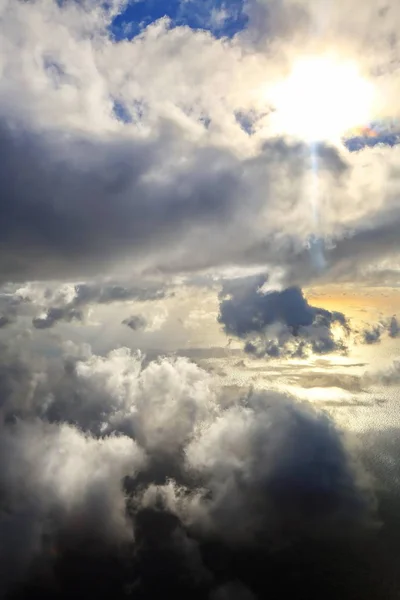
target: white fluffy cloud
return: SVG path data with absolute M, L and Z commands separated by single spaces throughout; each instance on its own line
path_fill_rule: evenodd
M 89 412 L 93 406 L 93 420 L 91 425 L 105 431 L 125 430 L 150 451 L 168 453 L 175 452 L 217 411 L 216 402 L 216 394 L 211 377 L 194 364 L 183 358 L 172 360 L 165 359 L 151 363 L 143 369 L 141 357 L 132 355 L 128 349 L 113 350 L 107 358 L 93 356 L 86 362 L 76 364 L 76 377 L 87 385 L 90 392 L 82 404 L 82 409 Z
M 145 463 L 145 455 L 133 440 L 127 437 L 110 437 L 106 439 L 95 439 L 74 427 L 64 424 L 50 424 L 36 420 L 31 422 L 20 422 L 10 427 L 2 427 L 0 434 L 1 459 L 0 464 L 0 488 L 2 492 L 2 508 L 0 518 L 0 557 L 4 574 L 0 591 L 8 584 L 15 583 L 23 577 L 35 557 L 42 560 L 56 555 L 59 536 L 66 533 L 72 536 L 98 538 L 98 542 L 116 544 L 132 539 L 133 532 L 126 517 L 125 498 L 122 483 L 124 477 L 134 475 Z

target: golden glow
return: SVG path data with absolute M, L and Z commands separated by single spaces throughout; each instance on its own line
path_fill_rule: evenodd
M 371 83 L 362 77 L 355 63 L 341 61 L 329 56 L 303 58 L 296 61 L 288 78 L 276 86 L 272 93 L 275 108 L 274 127 L 280 133 L 285 133 L 309 140 L 327 140 L 336 141 L 350 129 L 368 122 L 372 117 L 374 98 L 374 89 Z

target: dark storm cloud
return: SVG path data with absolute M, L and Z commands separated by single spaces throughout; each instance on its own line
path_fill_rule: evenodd
M 280 394 L 243 394 L 225 409 L 210 376 L 186 359 L 163 359 L 141 365 L 141 358 L 123 349 L 100 358 L 89 353 L 37 362 L 3 347 L 2 400 L 0 439 L 0 561 L 7 572 L 1 583 L 28 598 L 34 591 L 44 597 L 67 597 L 89 588 L 98 598 L 123 597 L 129 592 L 142 599 L 187 594 L 194 598 L 240 598 L 263 597 L 280 578 L 275 568 L 286 565 L 285 592 L 298 585 L 292 558 L 306 560 L 301 585 L 310 598 L 318 597 L 313 573 L 332 561 L 332 545 L 338 552 L 364 536 L 372 517 L 370 497 L 345 439 L 327 417 Z M 345 567 L 341 561 L 335 567 L 336 576 Z M 320 548 L 317 564 L 313 548 Z M 264 576 L 258 567 L 263 562 Z
M 245 348 L 247 352 L 259 355 L 279 356 L 284 355 L 302 356 L 308 349 L 321 354 L 344 349 L 343 342 L 334 340 L 331 327 L 335 324 L 340 325 L 346 333 L 350 330 L 345 316 L 339 312 L 333 312 L 309 305 L 301 290 L 295 286 L 281 291 L 265 291 L 262 287 L 269 282 L 266 276 L 234 280 L 224 283 L 220 296 L 220 313 L 218 319 L 227 334 L 246 340 Z

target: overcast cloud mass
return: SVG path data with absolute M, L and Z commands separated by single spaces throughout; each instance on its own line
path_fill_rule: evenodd
M 254 600 L 268 598 L 396 600 L 400 595 L 399 458 L 400 328 L 399 321 L 400 139 L 399 2 L 363 0 L 106 0 L 0 0 L 0 597 L 9 600 L 91 598 Z M 300 65 L 300 86 L 291 91 Z

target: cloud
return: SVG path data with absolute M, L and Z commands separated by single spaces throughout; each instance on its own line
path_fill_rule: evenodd
M 97 436 L 105 436 L 116 432 L 133 437 L 149 452 L 176 452 L 203 422 L 211 417 L 216 409 L 216 392 L 212 378 L 186 358 L 153 360 L 145 367 L 141 353 L 133 353 L 127 348 L 116 349 L 104 357 L 94 355 L 88 350 L 75 354 L 68 349 L 63 363 L 51 363 L 46 371 L 37 372 L 44 366 L 39 363 L 31 373 L 28 360 L 11 355 L 7 357 L 8 364 L 4 361 L 4 402 L 7 408 L 5 414 L 8 419 L 19 416 L 26 417 L 31 413 L 56 423 L 63 421 L 75 425 Z M 13 394 L 7 407 L 6 400 L 12 390 Z M 16 380 L 13 385 L 13 372 Z
M 0 318 L 0 329 L 1 329 L 8 326 L 9 325 L 13 322 L 8 316 L 2 315 Z
M 400 327 L 396 315 L 393 315 L 388 324 L 389 334 L 390 338 L 397 338 L 400 332 Z
M 14 323 L 15 322 L 19 312 L 24 308 L 21 305 L 23 304 L 23 299 L 19 297 L 14 295 L 13 293 L 3 289 L 0 292 L 0 328 L 4 328 Z
M 331 423 L 301 407 L 296 407 L 293 413 L 291 404 L 285 403 L 283 398 L 268 398 L 267 402 L 256 397 L 247 409 L 232 409 L 217 419 L 203 435 L 189 445 L 187 453 L 190 466 L 208 474 L 211 479 L 206 486 L 214 491 L 210 511 L 214 527 L 222 530 L 224 536 L 254 537 L 261 533 L 281 539 L 280 527 L 289 525 L 292 534 L 300 528 L 318 531 L 322 525 L 318 526 L 318 521 L 326 519 L 328 514 L 335 520 L 336 510 L 340 518 L 353 520 L 353 511 L 358 514 L 360 498 L 356 489 L 352 489 L 351 476 L 343 468 L 347 461 L 336 433 L 331 428 Z M 322 460 L 320 466 L 317 456 L 330 455 L 328 462 Z M 323 471 L 326 477 L 324 481 L 319 476 Z M 306 445 L 301 444 L 304 439 L 310 442 Z M 348 515 L 342 513 L 345 505 Z M 253 512 L 251 506 L 260 508 Z
M 5 280 L 82 277 L 116 268 L 116 262 L 129 256 L 134 270 L 194 270 L 209 267 L 220 267 L 229 262 L 258 262 L 258 253 L 262 247 L 266 260 L 285 261 L 285 241 L 280 247 L 265 248 L 265 237 L 276 234 L 276 225 L 272 226 L 272 218 L 281 219 L 285 204 L 296 205 L 292 216 L 301 211 L 301 198 L 277 176 L 276 169 L 281 156 L 285 158 L 288 176 L 299 177 L 306 159 L 305 147 L 276 141 L 268 142 L 256 158 L 239 159 L 232 150 L 197 143 L 188 137 L 181 126 L 164 119 L 155 129 L 151 137 L 122 137 L 115 133 L 95 139 L 91 136 L 72 132 L 66 137 L 60 130 L 35 133 L 24 129 L 16 123 L 12 131 L 0 127 L 0 145 L 9 158 L 2 165 L 5 190 L 3 201 L 3 246 L 7 251 L 7 264 L 0 265 L 0 276 Z M 294 222 L 287 221 L 288 236 L 300 250 L 306 242 L 295 233 Z M 269 214 L 265 214 L 265 191 L 268 187 L 279 195 L 279 199 L 271 201 Z M 303 222 L 302 236 L 311 231 L 311 214 Z M 332 151 L 325 160 L 333 162 L 337 160 Z M 240 244 L 224 243 L 233 238 L 241 240 Z M 20 177 L 20 164 L 24 164 L 24 176 Z M 248 197 L 249 203 L 243 204 L 242 197 Z M 253 235 L 244 234 L 249 226 Z M 210 243 L 203 244 L 205 233 Z
M 68 322 L 75 320 L 82 321 L 82 315 L 80 311 L 73 310 L 60 308 L 51 308 L 46 311 L 45 315 L 40 317 L 34 318 L 32 322 L 34 327 L 37 329 L 44 329 L 52 327 L 56 323 L 61 320 Z
M 15 423 L 3 429 L 0 436 L 0 443 L 2 458 L 0 464 L 0 483 L 2 494 L 0 557 L 4 575 L 2 587 L 10 577 L 17 584 L 35 556 L 50 560 L 57 551 L 58 538 L 64 536 L 84 540 L 88 537 L 93 542 L 97 539 L 100 544 L 118 544 L 131 538 L 132 532 L 126 519 L 124 493 L 122 487 L 122 478 L 131 474 L 144 464 L 144 455 L 132 439 L 125 437 L 111 437 L 105 440 L 97 440 L 68 425 L 47 424 L 41 421 Z
M 308 0 L 285 0 L 281 2 L 271 2 L 267 0 L 248 0 L 247 9 L 250 19 L 250 27 L 246 37 L 260 45 L 269 43 L 273 43 L 276 49 L 291 51 L 296 50 L 296 44 L 304 44 L 306 48 L 305 53 L 332 47 L 350 53 L 363 52 L 363 63 L 371 67 L 381 67 L 380 75 L 384 74 L 383 67 L 395 53 L 397 45 L 394 23 L 399 15 L 398 5 L 390 0 L 383 5 L 369 4 L 356 0 L 353 5 L 354 11 L 349 9 L 344 0 L 339 0 L 333 4 L 319 6 Z
M 391 338 L 397 338 L 400 331 L 398 322 L 397 318 L 394 314 L 391 318 L 383 319 L 378 324 L 368 328 L 364 329 L 361 333 L 361 343 L 369 344 L 373 344 L 380 343 L 382 336 L 386 335 Z
M 383 369 L 371 370 L 368 371 L 363 375 L 362 380 L 365 385 L 394 386 L 400 384 L 400 362 L 398 359 L 394 359 L 389 366 Z
M 134 315 L 124 320 L 122 323 L 126 325 L 134 331 L 145 328 L 147 324 L 147 322 L 145 318 L 140 315 Z
M 242 556 L 258 548 L 267 563 L 272 549 L 279 554 L 288 541 L 316 535 L 322 545 L 327 538 L 335 540 L 338 531 L 349 533 L 368 529 L 373 510 L 369 488 L 351 447 L 330 420 L 325 416 L 287 396 L 270 392 L 237 397 L 226 409 L 221 388 L 210 375 L 185 358 L 161 359 L 143 364 L 141 356 L 120 348 L 103 357 L 93 355 L 88 347 L 81 349 L 66 345 L 64 357 L 35 360 L 6 348 L 2 348 L 2 395 L 0 439 L 1 541 L 0 559 L 12 576 L 3 582 L 3 587 L 26 581 L 28 595 L 31 580 L 44 592 L 56 585 L 73 592 L 89 584 L 92 590 L 113 589 L 116 595 L 129 588 L 148 598 L 166 589 L 179 593 L 192 590 L 204 597 L 231 589 L 252 595 L 248 568 L 229 569 L 223 577 L 208 553 L 211 544 L 222 561 L 229 561 L 232 550 Z M 66 577 L 78 569 L 82 577 Z
M 218 319 L 223 326 L 226 333 L 245 340 L 245 351 L 260 356 L 302 356 L 310 351 L 319 354 L 345 350 L 343 339 L 335 339 L 332 328 L 336 325 L 341 327 L 344 334 L 349 333 L 349 326 L 345 317 L 342 313 L 330 311 L 309 305 L 301 290 L 295 287 L 285 289 L 281 291 L 264 291 L 263 286 L 268 285 L 268 279 L 264 276 L 259 276 L 225 282 L 220 295 L 220 313 Z
M 94 280 L 86 283 L 69 283 L 51 282 L 47 283 L 29 282 L 22 286 L 5 286 L 10 291 L 1 298 L 3 306 L 3 315 L 8 322 L 20 315 L 37 314 L 32 320 L 33 326 L 37 329 L 46 329 L 52 327 L 58 322 L 85 321 L 89 309 L 96 304 L 101 305 L 134 301 L 143 302 L 162 299 L 166 296 L 167 285 L 148 282 L 144 285 L 132 285 L 131 283 L 101 282 Z
M 378 342 L 380 342 L 381 332 L 381 327 L 377 326 L 376 326 L 371 329 L 365 329 L 362 334 L 362 339 L 363 343 L 368 344 L 374 344 Z
M 1 9 L 3 33 L 6 42 L 2 56 L 3 86 L 0 101 L 0 147 L 7 158 L 0 167 L 0 178 L 3 182 L 1 243 L 0 280 L 77 279 L 114 270 L 122 260 L 132 271 L 191 272 L 203 269 L 223 269 L 230 265 L 284 268 L 289 285 L 302 284 L 317 276 L 333 279 L 360 272 L 372 260 L 398 252 L 387 224 L 397 231 L 399 218 L 396 202 L 398 152 L 394 149 L 382 164 L 379 149 L 353 158 L 342 148 L 318 145 L 320 199 L 318 232 L 309 202 L 310 157 L 308 146 L 289 139 L 271 138 L 268 114 L 270 110 L 266 74 L 271 85 L 281 78 L 287 60 L 275 52 L 272 37 L 291 47 L 288 38 L 305 24 L 320 22 L 315 10 L 309 3 L 248 3 L 248 13 L 267 15 L 253 19 L 270 39 L 272 46 L 249 50 L 244 33 L 230 40 L 216 39 L 208 32 L 173 26 L 166 20 L 158 21 L 130 41 L 115 42 L 107 27 L 124 3 L 113 3 L 107 8 L 92 2 L 59 4 L 40 0 L 33 2 L 4 2 Z M 314 233 L 326 247 L 326 270 L 322 273 L 313 267 L 307 242 Z M 331 10 L 336 17 L 342 11 L 339 29 L 334 18 L 329 22 L 341 39 L 347 30 L 343 25 L 344 4 Z M 115 115 L 115 102 L 124 107 L 130 118 L 122 122 Z M 378 22 L 392 26 L 394 6 Z M 373 10 L 364 8 L 356 13 L 372 18 Z M 250 115 L 251 133 L 243 124 Z M 372 165 L 371 170 L 363 168 L 366 161 Z
M 318 220 L 309 197 L 315 178 L 308 143 L 271 133 L 271 88 L 285 75 L 300 47 L 306 53 L 335 48 L 340 57 L 358 58 L 362 72 L 371 75 L 386 99 L 382 110 L 397 111 L 397 76 L 387 80 L 396 59 L 398 8 L 393 2 L 383 9 L 358 1 L 350 8 L 344 0 L 323 8 L 307 0 L 246 1 L 250 27 L 229 39 L 160 19 L 131 40 L 115 40 L 110 26 L 127 5 L 123 0 L 0 1 L 1 71 L 0 108 L 1 193 L 0 328 L 19 318 L 32 321 L 33 330 L 0 347 L 0 563 L 3 589 L 24 597 L 83 596 L 105 597 L 246 599 L 270 596 L 273 588 L 290 597 L 327 598 L 364 597 L 391 598 L 371 581 L 376 570 L 374 493 L 352 442 L 326 415 L 292 397 L 269 391 L 228 393 L 211 375 L 185 357 L 150 357 L 123 347 L 104 354 L 71 343 L 58 346 L 58 331 L 46 336 L 37 332 L 63 322 L 84 321 L 92 306 L 161 300 L 169 294 L 169 275 L 183 274 L 189 282 L 209 276 L 214 288 L 222 271 L 272 272 L 269 280 L 262 276 L 223 282 L 219 319 L 227 334 L 241 340 L 247 351 L 258 356 L 300 357 L 345 350 L 349 326 L 344 314 L 309 305 L 301 289 L 313 279 L 342 281 L 384 276 L 382 259 L 396 263 L 400 217 L 398 206 L 399 148 L 371 148 L 352 154 L 338 144 L 316 143 L 314 159 L 318 164 Z M 159 329 L 167 313 L 134 306 L 117 320 L 134 329 Z M 377 375 L 375 381 L 396 382 L 395 365 L 390 373 Z M 211 12 L 215 23 L 224 21 L 231 8 L 227 4 L 222 12 Z M 390 337 L 399 335 L 396 318 L 384 325 Z M 187 349 L 188 355 L 211 355 L 218 350 Z M 325 261 L 314 261 L 316 249 Z

